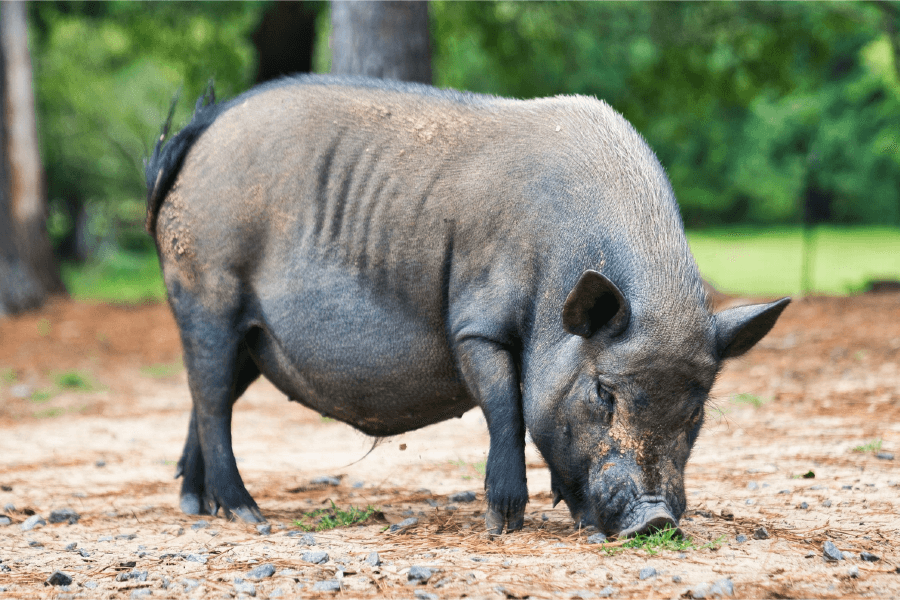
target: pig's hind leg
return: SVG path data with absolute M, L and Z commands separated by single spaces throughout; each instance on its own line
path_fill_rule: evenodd
M 232 447 L 231 430 L 232 404 L 259 374 L 259 370 L 250 357 L 244 342 L 245 316 L 240 306 L 228 306 L 221 298 L 240 298 L 241 294 L 229 294 L 218 288 L 217 301 L 202 301 L 196 294 L 175 287 L 170 292 L 171 305 L 180 328 L 189 383 L 193 404 L 189 431 L 183 455 L 178 466 L 178 473 L 184 477 L 181 495 L 181 509 L 188 514 L 216 514 L 220 507 L 227 518 L 238 517 L 248 522 L 263 522 L 264 518 L 245 487 L 238 471 Z

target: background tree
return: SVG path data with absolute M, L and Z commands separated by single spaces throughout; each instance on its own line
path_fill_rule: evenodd
M 368 2 L 332 1 L 331 6 L 332 40 L 332 73 L 344 75 L 362 75 L 372 77 L 426 83 L 432 82 L 428 2 L 378 1 Z
M 0 315 L 13 313 L 39 306 L 49 294 L 64 291 L 46 232 L 46 205 L 43 189 L 43 176 L 38 147 L 25 4 L 21 2 L 4 2 L 0 7 L 0 98 L 3 102 L 0 127 Z

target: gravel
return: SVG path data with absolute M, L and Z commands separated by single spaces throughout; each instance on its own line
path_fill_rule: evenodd
M 423 584 L 427 583 L 429 579 L 433 576 L 435 570 L 427 567 L 419 566 L 412 566 L 407 575 L 408 581 Z
M 399 523 L 392 525 L 389 530 L 391 533 L 403 530 L 414 526 L 418 524 L 418 518 L 411 517 L 404 520 Z
M 738 534 L 740 535 L 736 536 L 736 541 L 739 543 L 743 543 L 747 541 L 748 537 L 742 534 Z
M 331 580 L 317 581 L 313 586 L 313 591 L 332 592 L 338 592 L 341 590 L 341 586 L 340 582 L 336 579 L 329 579 Z
M 365 561 L 369 565 L 373 567 L 377 567 L 383 564 L 377 551 L 372 551 L 374 552 L 370 552 Z
M 859 570 L 858 566 L 854 565 L 855 566 L 852 566 L 848 569 L 847 574 L 849 577 L 854 579 L 859 577 Z
M 51 511 L 49 518 L 49 523 L 57 523 L 68 522 L 69 525 L 73 525 L 77 523 L 80 518 L 80 515 L 70 508 L 64 508 L 62 509 L 58 509 Z
M 20 526 L 22 531 L 29 531 L 37 527 L 47 525 L 46 521 L 39 515 L 36 514 L 29 517 Z
M 755 490 L 759 489 L 759 485 L 756 482 L 752 481 L 747 484 L 747 489 L 750 490 Z
M 206 520 L 202 520 L 202 519 L 198 521 L 191 525 L 191 529 L 194 530 L 198 530 L 206 528 L 210 525 L 208 521 Z
M 45 583 L 49 585 L 58 586 L 66 586 L 70 585 L 73 581 L 72 577 L 62 572 L 57 570 L 47 579 Z
M 770 536 L 768 532 L 765 527 L 760 527 L 753 533 L 753 538 L 759 540 L 764 540 L 769 538 Z
M 272 576 L 276 570 L 272 563 L 265 563 L 247 572 L 245 577 L 255 580 L 261 580 Z
M 826 541 L 823 545 L 823 555 L 825 560 L 834 562 L 838 561 L 843 560 L 843 553 L 830 541 Z
M 640 570 L 639 575 L 639 580 L 645 580 L 649 578 L 653 578 L 657 576 L 657 570 L 652 567 L 645 567 Z
M 144 571 L 133 570 L 129 572 L 121 572 L 116 576 L 115 581 L 119 582 L 132 580 L 142 582 L 146 581 L 150 572 Z
M 448 497 L 448 501 L 451 502 L 469 503 L 476 500 L 476 494 L 471 491 L 461 492 L 452 494 Z
M 318 564 L 323 564 L 329 562 L 329 556 L 326 552 L 322 551 L 311 551 L 303 553 L 301 557 L 302 560 L 309 563 Z
M 72 542 L 67 544 L 64 548 L 65 551 L 73 551 L 77 549 L 77 542 Z
M 152 590 L 145 588 L 141 588 L 143 589 L 138 589 L 131 592 L 130 597 L 132 599 L 136 599 L 141 598 L 152 595 Z
M 439 600 L 439 596 L 436 594 L 428 592 L 424 590 L 416 590 L 414 595 L 417 600 Z
M 254 584 L 249 582 L 244 581 L 237 577 L 234 584 L 234 589 L 236 594 L 246 594 L 252 597 L 256 597 L 256 588 Z
M 876 562 L 880 560 L 880 557 L 871 553 L 864 551 L 860 553 L 860 559 L 864 561 L 871 562 Z
M 690 591 L 692 599 L 701 599 L 715 597 L 730 597 L 734 596 L 734 589 L 732 581 L 727 578 L 711 583 L 703 583 L 696 586 Z
M 826 499 L 822 504 L 823 507 L 828 508 L 832 506 L 832 502 L 830 499 Z
M 883 460 L 888 460 L 893 461 L 895 457 L 893 453 L 885 452 L 879 452 L 877 453 L 876 454 L 876 458 Z
M 267 536 L 272 534 L 272 528 L 271 524 L 264 523 L 266 524 L 259 524 L 256 528 L 258 533 L 262 536 Z
M 329 476 L 321 476 L 311 480 L 309 484 L 317 485 L 340 486 L 340 478 L 333 476 Z
M 607 537 L 602 533 L 598 532 L 589 536 L 586 541 L 589 544 L 601 544 L 607 541 Z
M 303 546 L 316 546 L 317 544 L 314 535 L 307 533 L 303 534 L 298 542 L 298 545 Z M 290 532 L 293 534 L 296 532 Z
M 5 516 L 0 516 L 0 526 L 3 526 L 10 525 L 12 521 L 9 517 Z
M 614 595 L 616 591 L 613 587 L 608 585 L 598 592 L 598 597 L 603 598 L 610 597 Z

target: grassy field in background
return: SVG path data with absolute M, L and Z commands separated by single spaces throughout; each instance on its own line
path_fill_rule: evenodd
M 743 227 L 688 231 L 688 239 L 702 275 L 720 290 L 726 292 L 769 296 L 801 293 L 803 232 L 799 227 L 766 229 Z M 863 227 L 853 228 L 819 227 L 811 233 L 810 289 L 815 294 L 840 295 L 864 291 L 867 283 L 875 279 L 900 279 L 900 228 Z
M 767 229 L 743 227 L 688 231 L 688 238 L 702 275 L 721 291 L 763 296 L 796 295 L 801 292 L 801 276 L 803 233 L 799 227 Z M 810 274 L 811 288 L 814 293 L 837 295 L 864 291 L 867 282 L 876 279 L 900 279 L 900 228 L 850 228 L 820 227 L 812 233 Z M 63 279 L 73 299 L 128 303 L 165 300 L 165 292 L 156 255 L 119 252 L 87 265 L 62 265 Z

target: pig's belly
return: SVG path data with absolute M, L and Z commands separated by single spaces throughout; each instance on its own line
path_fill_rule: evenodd
M 263 374 L 290 398 L 333 418 L 343 421 L 370 435 L 383 436 L 397 434 L 461 415 L 474 406 L 475 402 L 459 377 L 440 317 L 426 314 L 410 299 L 381 295 L 362 279 L 337 273 L 314 273 L 310 268 L 302 279 L 274 286 L 260 294 L 259 303 L 261 326 L 248 339 L 251 352 Z

